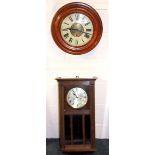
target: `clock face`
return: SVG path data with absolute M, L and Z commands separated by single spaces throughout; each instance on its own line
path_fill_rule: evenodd
M 86 105 L 88 98 L 87 93 L 82 88 L 76 87 L 71 89 L 70 89 L 67 94 L 67 101 L 69 105 L 73 108 L 77 108 L 75 109 L 81 108 Z
M 88 43 L 91 39 L 93 35 L 93 25 L 91 20 L 85 15 L 81 13 L 72 13 L 65 17 L 61 24 L 61 35 L 64 41 L 68 44 L 72 46 L 82 46 Z

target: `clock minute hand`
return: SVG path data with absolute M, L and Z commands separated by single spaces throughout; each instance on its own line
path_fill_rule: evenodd
M 82 31 L 78 29 L 74 29 L 70 28 L 69 30 L 72 30 L 81 32 L 87 34 L 92 35 L 92 34 Z
M 87 32 L 82 31 L 78 29 L 68 28 L 64 29 L 66 30 L 66 29 L 70 30 L 77 31 L 91 35 L 93 35 Z

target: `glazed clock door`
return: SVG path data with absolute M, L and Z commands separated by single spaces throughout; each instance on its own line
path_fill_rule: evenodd
M 67 79 L 59 78 L 55 80 L 57 80 L 59 85 L 59 105 L 60 127 L 60 147 L 63 152 L 90 152 L 95 151 L 95 91 L 94 87 L 96 78 L 91 79 L 77 78 L 71 79 Z

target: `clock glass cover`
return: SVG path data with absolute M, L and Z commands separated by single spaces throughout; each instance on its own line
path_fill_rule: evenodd
M 69 105 L 73 108 L 81 108 L 86 105 L 88 98 L 87 93 L 82 88 L 76 87 L 71 89 L 70 89 L 67 94 L 67 101 Z
M 64 19 L 61 24 L 61 35 L 64 41 L 68 44 L 72 46 L 82 46 L 86 44 L 91 40 L 93 33 L 93 25 L 91 20 L 85 15 L 81 13 L 72 13 L 67 16 Z

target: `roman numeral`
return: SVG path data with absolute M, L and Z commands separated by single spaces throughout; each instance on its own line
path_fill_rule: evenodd
M 62 29 L 62 31 L 68 31 L 68 29 Z
M 84 37 L 86 37 L 87 39 L 91 36 L 87 33 L 85 33 Z
M 86 19 L 85 18 L 85 16 L 83 16 L 82 20 Z
M 78 40 L 75 40 L 75 44 L 78 45 Z
M 84 25 L 86 26 L 90 24 L 91 23 L 89 22 Z
M 82 41 L 84 42 L 83 38 Z
M 72 23 L 73 21 L 73 20 L 71 16 L 69 16 L 69 18 L 71 21 Z
M 75 14 L 76 21 L 77 20 L 79 20 L 79 14 Z
M 64 22 L 64 24 L 69 25 L 68 23 Z
M 86 31 L 90 31 L 89 32 L 93 30 L 91 29 L 86 29 Z
M 67 39 L 69 36 L 69 34 L 67 33 L 63 36 Z
M 70 38 L 69 41 L 71 44 L 73 40 L 73 38 Z

